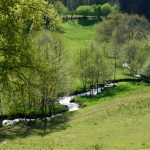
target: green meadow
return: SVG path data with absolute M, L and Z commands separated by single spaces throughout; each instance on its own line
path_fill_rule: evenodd
M 67 49 L 70 53 L 70 54 L 74 55 L 76 50 L 80 50 L 79 49 L 89 45 L 94 39 L 94 26 L 96 22 L 94 22 L 90 23 L 90 20 L 84 21 L 80 21 L 74 20 L 76 21 L 67 21 L 62 24 L 62 33 L 64 37 L 66 43 L 66 47 Z

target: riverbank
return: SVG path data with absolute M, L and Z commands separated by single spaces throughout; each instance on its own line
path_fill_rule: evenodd
M 105 97 L 110 96 L 110 90 L 112 95 L 115 94 L 120 94 L 120 85 L 123 86 L 122 83 L 124 82 L 140 84 L 140 82 L 149 83 L 145 78 L 136 78 L 134 79 L 130 78 L 128 79 L 121 79 L 114 81 L 109 81 L 105 83 L 107 84 L 99 84 L 99 86 L 92 89 L 88 89 L 87 91 L 82 91 L 82 90 L 69 95 L 70 96 L 65 96 L 59 99 L 58 102 L 59 102 L 55 108 L 55 113 L 51 115 L 51 116 L 47 114 L 46 117 L 41 114 L 39 114 L 33 115 L 35 114 L 27 115 L 25 116 L 21 114 L 11 115 L 11 116 L 9 115 L 1 116 L 2 124 L 4 126 L 10 125 L 14 125 L 20 122 L 35 122 L 36 124 L 37 120 L 44 119 L 42 120 L 46 119 L 48 121 L 52 120 L 52 119 L 62 115 L 68 111 L 70 112 L 80 110 L 78 109 L 83 108 L 87 106 L 87 102 L 86 104 L 87 99 L 89 99 L 91 104 L 92 99 L 94 99 L 100 96 L 101 97 Z M 118 91 L 118 93 L 115 93 L 115 91 Z M 119 83 L 119 87 L 118 85 Z M 116 89 L 113 89 L 114 88 Z

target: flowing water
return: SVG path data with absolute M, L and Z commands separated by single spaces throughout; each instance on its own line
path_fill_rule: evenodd
M 75 111 L 80 109 L 79 105 L 76 103 L 70 101 L 76 97 L 82 96 L 85 97 L 83 96 L 88 96 L 93 95 L 93 96 L 98 94 L 102 92 L 105 88 L 108 88 L 113 87 L 117 85 L 117 83 L 110 83 L 108 84 L 107 84 L 103 87 L 101 87 L 93 89 L 90 91 L 76 95 L 71 96 L 67 96 L 60 99 L 59 102 L 60 104 L 65 105 L 69 108 L 69 111 Z
M 67 96 L 60 98 L 59 102 L 62 106 L 63 105 L 67 106 L 70 112 L 72 111 L 76 111 L 80 109 L 79 105 L 77 103 L 73 102 L 70 101 L 76 97 L 83 96 L 83 97 L 85 96 L 96 95 L 100 93 L 107 88 L 111 88 L 112 87 L 117 86 L 117 83 L 108 83 L 110 84 L 106 84 L 104 87 L 100 87 L 97 89 L 98 88 L 93 89 L 90 91 L 76 95 L 71 96 Z M 12 125 L 17 123 L 21 121 L 25 121 L 30 122 L 28 121 L 33 121 L 36 119 L 30 119 L 32 120 L 28 119 L 20 118 L 19 119 L 9 120 L 3 120 L 3 125 Z M 51 120 L 51 119 L 56 117 L 59 116 L 63 115 L 61 114 L 57 114 L 55 115 L 50 116 L 52 117 L 47 117 L 47 120 Z

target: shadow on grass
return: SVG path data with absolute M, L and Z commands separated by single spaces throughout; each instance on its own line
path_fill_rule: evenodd
M 46 135 L 54 132 L 58 132 L 62 130 L 66 130 L 69 126 L 68 121 L 69 121 L 69 117 L 68 119 L 67 115 L 63 115 L 52 119 L 51 121 L 47 121 L 46 130 L 45 129 L 45 124 L 43 120 L 39 120 L 35 123 L 36 122 L 20 123 L 16 125 L 7 127 L 4 127 L 0 129 L 0 142 L 2 142 L 6 140 L 13 140 L 17 138 L 25 138 L 29 136 L 40 136 L 42 137 Z
M 91 19 L 93 20 L 89 19 L 80 19 L 79 21 L 78 19 L 78 24 L 84 26 L 90 26 L 95 24 L 99 22 L 101 22 L 97 19 Z
M 101 98 L 109 98 L 109 99 L 114 97 L 120 94 L 121 92 L 121 94 L 125 93 L 130 92 L 132 91 L 134 86 L 135 86 L 135 83 L 130 83 L 130 85 L 126 84 L 120 85 L 116 87 L 109 88 L 105 88 L 104 91 L 103 91 L 97 95 L 95 96 L 91 96 L 77 97 L 74 101 L 80 104 L 83 103 L 81 104 L 86 104 L 86 102 L 90 102 L 99 101 L 103 99 Z

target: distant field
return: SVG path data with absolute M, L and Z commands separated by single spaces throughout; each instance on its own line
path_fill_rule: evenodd
M 55 124 L 50 124 L 48 128 L 47 133 L 43 134 L 42 128 L 34 129 L 34 130 L 23 128 L 15 127 L 12 129 L 8 129 L 1 131 L 0 140 L 1 138 L 0 150 L 79 150 L 143 150 L 150 150 L 150 91 L 150 86 L 145 84 L 122 83 L 116 88 L 107 90 L 106 92 L 101 95 L 91 99 L 84 99 L 87 105 L 88 106 L 74 113 L 66 115 L 66 119 L 59 118 L 55 120 Z M 62 120 L 66 120 L 66 122 L 62 122 Z
M 93 24 L 89 24 L 89 21 L 80 21 L 80 22 L 76 20 L 74 21 L 67 21 L 62 24 L 63 36 L 65 37 L 66 43 L 66 47 L 68 51 L 69 49 L 70 54 L 73 54 L 74 56 L 74 52 L 79 49 L 89 45 L 94 39 L 94 23 L 96 22 L 93 22 Z

